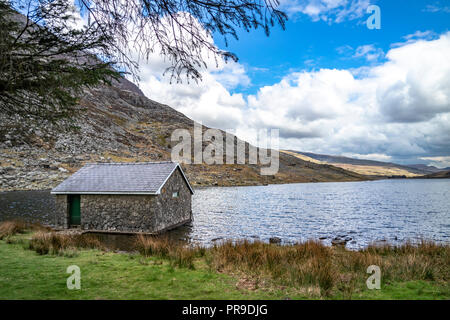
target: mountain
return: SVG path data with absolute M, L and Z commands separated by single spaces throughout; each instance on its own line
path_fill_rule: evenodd
M 124 78 L 110 86 L 102 86 L 92 89 L 86 89 L 79 103 L 80 113 L 74 120 L 74 124 L 80 128 L 74 132 L 58 129 L 50 123 L 42 123 L 38 126 L 25 125 L 18 119 L 7 118 L 0 113 L 0 190 L 23 190 L 52 188 L 87 162 L 121 162 L 170 160 L 171 150 L 174 144 L 170 140 L 174 129 L 186 129 L 192 133 L 194 121 L 170 107 L 147 98 L 137 86 Z M 207 186 L 256 185 L 278 183 L 333 181 L 355 181 L 368 179 L 359 174 L 326 164 L 318 164 L 305 161 L 291 155 L 280 153 L 280 171 L 274 176 L 260 176 L 261 165 L 242 164 L 224 165 L 183 165 L 188 177 L 194 186 Z M 246 144 L 247 155 L 249 145 Z
M 441 169 L 434 166 L 431 166 L 423 164 L 408 164 L 407 167 L 412 168 L 414 168 L 423 171 L 423 172 L 434 173 L 450 170 L 450 167 L 444 168 Z
M 420 178 L 431 179 L 449 179 L 450 177 L 450 170 L 445 170 L 447 171 L 441 171 L 434 173 L 426 175 Z
M 439 169 L 433 166 L 429 166 L 421 164 L 411 165 L 400 165 L 394 163 L 370 160 L 350 158 L 350 157 L 327 155 L 289 150 L 284 152 L 288 154 L 294 155 L 305 161 L 309 161 L 320 164 L 329 164 L 364 175 L 370 176 L 391 177 L 399 177 L 403 176 L 408 177 L 415 177 L 438 172 L 446 169 Z

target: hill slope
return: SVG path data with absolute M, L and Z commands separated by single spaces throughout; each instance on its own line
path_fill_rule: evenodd
M 446 170 L 448 171 L 442 171 L 430 174 L 421 177 L 419 178 L 432 179 L 449 179 L 450 177 L 450 170 Z
M 323 164 L 329 164 L 364 175 L 373 176 L 395 176 L 416 177 L 443 171 L 433 166 L 421 165 L 410 165 L 406 166 L 393 163 L 378 161 L 352 158 L 341 156 L 325 155 L 306 152 L 294 151 L 290 150 L 284 152 L 298 157 L 306 161 Z
M 10 119 L 0 114 L 0 190 L 19 190 L 52 188 L 69 175 L 88 162 L 120 162 L 169 160 L 172 144 L 170 140 L 173 129 L 186 129 L 192 132 L 194 122 L 179 112 L 167 106 L 146 98 L 137 86 L 123 78 L 111 86 L 101 86 L 94 89 L 86 90 L 80 102 L 80 113 L 74 122 L 80 129 L 74 133 L 58 130 L 48 123 L 43 123 L 36 127 L 30 127 L 23 125 L 20 119 Z M 183 165 L 194 186 L 217 185 L 252 185 L 274 183 L 333 181 L 351 181 L 367 179 L 360 175 L 334 166 L 311 163 L 280 152 L 280 170 L 275 176 L 260 176 L 260 165 Z

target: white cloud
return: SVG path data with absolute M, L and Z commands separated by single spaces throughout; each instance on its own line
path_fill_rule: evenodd
M 438 35 L 434 32 L 429 30 L 423 31 L 418 30 L 415 33 L 407 35 L 402 38 L 406 40 L 405 42 L 400 42 L 391 44 L 391 47 L 396 47 L 403 46 L 406 44 L 413 43 L 419 40 L 430 40 L 437 39 Z
M 404 36 L 403 38 L 407 40 L 411 40 L 426 39 L 430 40 L 431 38 L 435 36 L 435 33 L 432 31 L 428 30 L 426 31 L 416 31 L 415 33 Z
M 356 79 L 350 71 L 325 69 L 318 71 L 291 75 L 278 84 L 260 89 L 256 96 L 249 97 L 249 105 L 256 110 L 267 109 L 267 106 L 281 105 L 275 112 L 277 117 L 268 114 L 265 118 L 264 125 L 279 125 L 298 128 L 299 135 L 306 138 L 294 140 L 292 133 L 284 137 L 290 149 L 295 144 L 298 149 L 325 153 L 382 154 L 399 158 L 430 153 L 443 154 L 450 153 L 450 143 L 443 137 L 449 137 L 450 122 L 444 123 L 450 116 L 450 61 L 446 58 L 450 53 L 450 32 L 441 36 L 438 40 L 428 41 L 420 40 L 389 51 L 386 56 L 387 62 L 375 67 L 367 68 L 364 76 Z M 308 140 L 308 135 L 316 138 Z M 295 77 L 288 82 L 289 77 Z
M 280 128 L 280 148 L 295 149 L 320 153 L 337 154 L 352 154 L 358 157 L 386 161 L 402 161 L 417 162 L 418 157 L 429 157 L 446 156 L 450 154 L 450 79 L 450 32 L 434 40 L 417 40 L 412 42 L 407 39 L 402 45 L 388 51 L 385 56 L 386 61 L 375 66 L 368 66 L 355 70 L 322 69 L 310 72 L 296 72 L 286 75 L 280 82 L 260 88 L 256 94 L 245 97 L 239 93 L 231 93 L 229 89 L 247 85 L 249 81 L 243 66 L 237 63 L 228 65 L 222 64 L 203 71 L 203 82 L 169 85 L 168 80 L 159 75 L 164 63 L 157 60 L 151 64 L 141 65 L 142 73 L 141 88 L 149 98 L 170 105 L 188 116 L 209 126 L 225 129 L 236 129 L 237 136 L 250 139 L 252 130 L 263 128 Z M 360 55 L 365 57 L 376 49 L 372 45 L 358 51 Z
M 348 153 L 344 153 L 343 156 L 360 159 L 367 160 L 371 160 L 387 162 L 391 160 L 392 158 L 391 156 L 384 154 L 375 154 L 377 153 L 371 154 L 366 154 L 364 155 L 360 154 Z
M 354 20 L 362 17 L 366 12 L 367 7 L 371 4 L 369 0 L 281 0 L 280 3 L 281 9 L 288 13 L 288 15 L 292 16 L 300 13 L 309 16 L 314 21 L 325 21 L 329 23 L 339 23 L 348 20 Z
M 378 48 L 371 44 L 372 45 L 364 45 L 357 47 L 353 56 L 353 57 L 357 58 L 364 57 L 367 61 L 372 62 L 376 61 L 385 55 L 382 49 Z
M 359 46 L 355 49 L 349 45 L 340 46 L 336 48 L 337 53 L 344 57 L 341 58 L 363 58 L 370 62 L 376 62 L 385 56 L 384 52 L 381 48 L 377 48 L 374 44 L 368 44 Z M 404 43 L 401 44 L 404 45 Z
M 442 5 L 439 1 L 434 4 L 428 5 L 422 10 L 425 12 L 438 13 L 436 12 L 450 13 L 450 6 L 444 5 Z
M 241 109 L 246 105 L 243 95 L 239 93 L 235 94 L 230 93 L 227 89 L 241 85 L 248 85 L 249 81 L 242 66 L 232 62 L 220 67 L 210 66 L 210 72 L 202 71 L 202 81 L 197 83 L 193 82 L 174 83 L 170 84 L 170 80 L 168 76 L 160 76 L 167 66 L 162 59 L 155 58 L 150 59 L 148 63 L 141 63 L 140 67 L 141 75 L 140 88 L 146 96 L 154 100 L 168 105 L 198 121 L 203 121 L 204 124 L 213 127 L 228 128 L 233 128 L 238 126 L 243 121 Z
M 450 167 L 450 156 L 445 156 L 441 157 L 421 157 L 420 159 L 424 160 L 431 161 L 429 164 L 439 168 L 445 168 Z

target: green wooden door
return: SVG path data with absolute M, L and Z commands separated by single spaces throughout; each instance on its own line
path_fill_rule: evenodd
M 70 221 L 70 225 L 80 225 L 80 195 L 69 195 L 69 207 Z

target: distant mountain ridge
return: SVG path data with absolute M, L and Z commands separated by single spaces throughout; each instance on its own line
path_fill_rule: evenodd
M 423 176 L 422 178 L 431 179 L 449 179 L 450 177 L 450 170 L 445 170 L 447 171 L 441 171 L 434 173 Z
M 318 154 L 292 150 L 287 150 L 291 154 L 296 154 L 300 155 L 302 159 L 306 160 L 311 159 L 323 164 L 329 164 L 343 168 L 352 171 L 371 176 L 403 176 L 401 175 L 410 176 L 419 176 L 436 173 L 449 170 L 449 168 L 440 169 L 436 167 L 422 164 L 404 165 L 388 162 L 378 161 L 374 160 L 360 159 L 342 156 Z
M 450 167 L 442 168 L 438 168 L 434 166 L 431 166 L 423 164 L 413 164 L 409 165 L 408 163 L 407 167 L 412 168 L 413 168 L 425 171 L 437 172 L 441 172 L 450 170 Z

